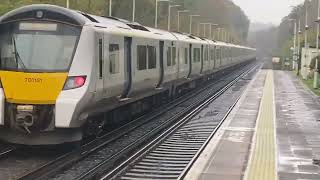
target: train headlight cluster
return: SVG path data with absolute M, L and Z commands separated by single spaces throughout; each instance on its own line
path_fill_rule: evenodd
M 17 105 L 17 111 L 29 112 L 33 112 L 34 110 L 34 106 L 32 105 Z
M 40 19 L 41 18 L 43 18 L 44 14 L 44 12 L 42 11 L 37 11 L 36 13 L 36 17 Z
M 30 135 L 31 131 L 30 128 L 34 125 L 35 121 L 35 119 L 38 117 L 34 115 L 35 110 L 34 112 L 35 109 L 33 105 L 17 105 L 16 120 L 18 130 L 19 129 L 28 132 Z
M 64 89 L 65 90 L 73 89 L 82 87 L 85 84 L 86 80 L 86 76 L 74 76 L 72 77 L 68 77 L 68 78 L 65 84 Z

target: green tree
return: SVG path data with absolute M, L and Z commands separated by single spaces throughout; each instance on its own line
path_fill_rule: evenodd
M 249 20 L 242 10 L 231 1 L 227 0 L 176 0 L 171 3 L 174 4 L 180 4 L 181 8 L 190 10 L 193 13 L 201 15 L 201 18 L 196 18 L 195 21 L 202 22 L 210 22 L 222 25 L 241 39 L 246 39 L 248 34 Z M 70 0 L 70 8 L 82 11 L 84 12 L 101 16 L 108 16 L 109 4 L 109 0 Z M 153 27 L 154 26 L 155 12 L 155 0 L 136 0 L 136 21 L 142 24 Z M 23 6 L 33 4 L 52 4 L 62 6 L 66 6 L 66 0 L 1 0 L 0 9 L 0 16 L 13 9 Z M 113 16 L 130 20 L 132 19 L 132 0 L 113 0 Z M 159 20 L 158 18 L 159 28 L 166 29 L 168 21 L 168 3 L 162 2 L 164 3 L 159 3 Z M 187 14 L 181 15 L 181 28 L 186 32 L 189 28 L 189 19 Z M 177 16 L 177 10 L 176 8 L 172 10 L 171 24 L 172 30 L 177 30 L 178 25 L 176 20 Z

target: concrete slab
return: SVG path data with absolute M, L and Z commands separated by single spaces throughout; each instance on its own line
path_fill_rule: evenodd
M 274 71 L 274 81 L 275 87 L 274 91 L 275 97 L 277 160 L 277 171 L 279 180 L 320 180 L 320 167 L 313 162 L 320 159 L 320 98 L 316 96 L 302 84 L 298 78 L 291 72 L 279 71 Z M 191 179 L 210 180 L 214 179 L 233 180 L 239 180 L 243 179 L 250 155 L 250 151 L 252 143 L 252 138 L 254 134 L 258 112 L 265 80 L 266 71 L 261 70 L 252 81 L 238 103 L 214 138 L 197 161 L 185 179 Z
M 316 120 L 320 119 L 320 113 L 319 115 L 320 106 L 318 98 L 316 97 L 306 89 L 293 73 L 282 71 L 274 71 L 275 78 L 275 91 L 277 127 L 278 162 L 278 172 L 279 180 L 296 179 L 309 179 L 320 180 L 320 167 L 313 164 L 313 159 L 319 157 L 320 157 L 320 123 Z
M 247 161 L 248 161 L 252 138 L 259 109 L 260 102 L 266 76 L 266 71 L 262 70 L 256 76 L 248 86 L 246 91 L 245 91 L 237 104 L 228 117 L 223 125 L 212 140 L 189 172 L 185 179 L 193 179 L 209 180 L 215 179 L 222 180 L 237 180 L 242 179 L 246 168 Z

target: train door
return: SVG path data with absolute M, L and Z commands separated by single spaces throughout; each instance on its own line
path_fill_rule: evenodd
M 230 46 L 230 64 L 234 63 L 233 62 L 233 50 Z
M 215 66 L 216 68 L 220 68 L 221 66 L 220 67 L 221 63 L 221 46 L 216 46 L 216 50 L 215 48 L 216 52 L 215 55 L 216 57 L 215 62 Z
M 162 84 L 164 79 L 164 53 L 163 55 L 164 51 L 164 41 L 160 41 L 159 44 L 159 53 L 160 63 L 159 61 L 160 65 L 160 77 L 159 82 L 157 86 L 157 88 L 161 87 Z
M 179 77 L 181 72 L 181 59 L 180 61 L 181 55 L 180 57 L 181 51 L 181 43 L 177 42 L 176 45 L 176 66 L 177 64 L 176 71 L 176 79 L 177 79 L 181 78 Z
M 205 46 L 201 45 L 201 57 L 200 55 L 201 61 L 200 74 L 202 74 L 204 65 L 204 47 Z
M 213 49 L 213 58 L 212 56 L 213 60 L 214 65 L 213 63 L 213 69 L 216 69 L 216 58 L 217 60 L 216 55 L 217 52 L 216 51 L 216 46 L 214 46 Z
M 220 49 L 219 62 L 219 66 L 220 68 L 223 64 L 224 53 L 224 49 L 221 45 Z
M 178 61 L 177 60 L 177 50 L 179 50 L 177 46 L 176 42 L 172 41 L 168 41 L 166 44 L 168 45 L 165 47 L 166 53 L 166 70 L 165 68 L 166 76 L 166 81 L 171 81 L 176 80 L 177 76 L 177 70 L 178 64 L 177 66 Z
M 95 98 L 97 100 L 102 99 L 100 98 L 104 96 L 103 86 L 104 88 L 104 83 L 103 79 L 105 70 L 104 65 L 104 36 L 102 32 L 97 32 L 96 35 L 96 59 L 96 79 Z
M 187 77 L 190 78 L 192 71 L 192 61 L 193 63 L 192 54 L 192 44 L 190 44 L 189 47 L 189 72 Z
M 123 66 L 124 68 L 124 37 L 122 36 L 111 35 L 111 36 L 106 34 L 105 36 L 104 34 L 104 48 L 103 52 L 104 56 L 104 64 L 103 69 L 104 67 L 103 82 L 105 98 L 114 97 L 119 97 L 123 91 L 125 82 L 125 76 Z
M 127 98 L 129 95 L 132 84 L 132 37 L 125 37 L 124 40 L 124 68 L 125 80 L 124 89 L 122 93 L 121 98 Z

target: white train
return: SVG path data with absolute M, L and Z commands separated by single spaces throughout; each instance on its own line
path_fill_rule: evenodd
M 143 26 L 139 24 L 111 17 L 100 17 L 52 5 L 30 5 L 11 11 L 0 18 L 0 76 L 1 80 L 0 97 L 0 139 L 13 143 L 30 145 L 51 144 L 79 141 L 83 138 L 84 131 L 90 134 L 94 133 L 109 121 L 120 121 L 126 117 L 138 114 L 151 107 L 156 106 L 186 91 L 196 87 L 200 84 L 214 77 L 218 72 L 251 60 L 255 59 L 255 49 L 201 38 L 192 35 L 170 32 Z M 96 118 L 98 115 L 106 118 Z

